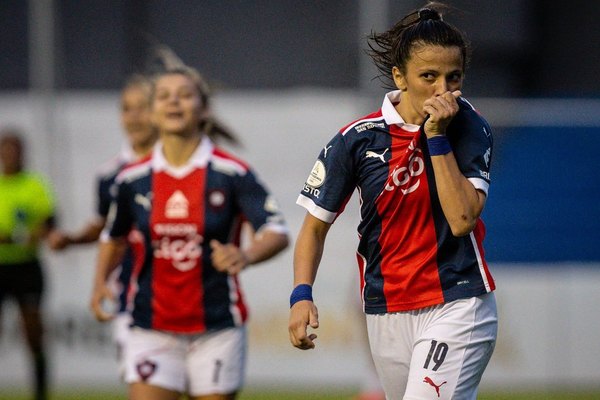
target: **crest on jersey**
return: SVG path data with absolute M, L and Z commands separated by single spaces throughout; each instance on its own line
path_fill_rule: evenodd
M 306 184 L 314 188 L 317 188 L 323 185 L 326 177 L 326 172 L 324 163 L 320 160 L 317 160 L 312 169 L 306 181 Z
M 189 215 L 189 201 L 181 191 L 177 190 L 171 196 L 166 203 L 165 211 L 165 215 L 167 218 L 178 219 L 187 218 Z
M 208 202 L 211 207 L 215 209 L 219 209 L 223 207 L 225 203 L 226 198 L 225 194 L 222 190 L 216 189 L 211 191 L 210 191 L 208 195 Z
M 153 375 L 156 370 L 157 366 L 157 364 L 151 361 L 147 360 L 137 363 L 136 368 L 137 372 L 141 379 L 145 382 L 149 377 Z

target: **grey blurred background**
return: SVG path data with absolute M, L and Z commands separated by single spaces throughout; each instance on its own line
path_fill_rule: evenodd
M 50 86 L 59 90 L 82 89 L 117 89 L 122 83 L 124 76 L 143 67 L 149 48 L 154 40 L 170 46 L 188 63 L 199 68 L 216 86 L 228 89 L 278 89 L 302 86 L 353 89 L 378 87 L 370 81 L 375 73 L 363 52 L 366 47 L 365 38 L 372 29 L 380 31 L 389 27 L 409 10 L 422 6 L 425 1 L 403 0 L 277 0 L 233 1 L 205 0 L 118 0 L 105 1 L 83 0 L 2 0 L 0 7 L 0 90 L 21 90 L 33 87 Z M 597 75 L 600 58 L 600 7 L 596 1 L 490 0 L 450 0 L 445 3 L 457 8 L 445 18 L 465 30 L 472 42 L 474 55 L 465 86 L 471 96 L 505 97 L 544 96 L 599 96 L 600 80 Z

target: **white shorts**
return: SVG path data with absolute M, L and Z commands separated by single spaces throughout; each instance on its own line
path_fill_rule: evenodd
M 130 329 L 129 341 L 126 348 L 126 383 L 142 382 L 159 387 L 195 396 L 214 394 L 228 394 L 238 391 L 243 385 L 247 344 L 246 326 L 229 328 L 201 334 L 176 334 L 134 327 Z
M 113 341 L 115 342 L 117 349 L 117 359 L 119 376 L 124 380 L 125 376 L 125 357 L 124 357 L 126 345 L 129 339 L 129 335 L 131 328 L 132 318 L 130 312 L 122 312 L 117 314 L 115 318 L 112 322 L 112 327 Z
M 495 298 L 493 292 L 477 297 L 457 300 L 449 303 L 413 311 L 366 316 L 370 346 L 375 366 L 388 400 L 427 400 L 431 399 L 450 400 L 475 400 L 480 380 L 493 352 L 497 335 L 497 314 Z

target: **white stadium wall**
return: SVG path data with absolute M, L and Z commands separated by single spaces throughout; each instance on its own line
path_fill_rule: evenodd
M 496 278 L 500 328 L 496 350 L 482 383 L 483 389 L 570 385 L 597 386 L 600 381 L 596 358 L 600 352 L 600 318 L 596 308 L 600 301 L 600 261 L 574 262 L 540 265 L 491 262 L 491 268 Z M 358 298 L 357 271 L 354 255 L 358 216 L 357 199 L 353 198 L 344 215 L 337 220 L 331 231 L 314 293 L 321 316 L 316 350 L 303 352 L 293 349 L 287 335 L 288 301 L 292 283 L 292 248 L 274 260 L 244 272 L 242 278 L 251 313 L 247 382 L 249 386 L 356 385 L 369 367 Z M 380 99 L 361 99 L 356 92 L 298 90 L 281 92 L 231 92 L 217 95 L 214 105 L 216 114 L 240 136 L 244 146 L 233 150 L 252 165 L 279 201 L 294 238 L 305 212 L 294 202 L 322 146 L 346 123 L 378 107 Z M 46 98 L 42 96 L 17 94 L 0 96 L 0 126 L 21 126 L 27 134 L 29 166 L 47 175 L 55 185 L 61 226 L 70 230 L 79 228 L 94 214 L 94 176 L 96 168 L 119 150 L 122 142 L 118 111 L 118 94 L 111 92 L 89 92 Z M 95 257 L 95 246 L 89 246 L 57 254 L 44 250 L 47 285 L 47 319 L 53 381 L 58 386 L 119 386 L 114 351 L 108 326 L 95 322 L 87 311 Z M 27 358 L 18 327 L 14 306 L 5 303 L 0 344 L 0 386 L 26 386 L 28 382 Z M 503 107 L 501 100 L 482 99 L 486 107 Z M 499 110 L 495 115 L 507 115 Z

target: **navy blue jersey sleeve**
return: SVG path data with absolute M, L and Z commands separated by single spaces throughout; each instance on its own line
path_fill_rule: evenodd
M 253 171 L 250 169 L 244 174 L 239 176 L 239 180 L 236 186 L 236 197 L 238 200 L 238 205 L 246 219 L 250 222 L 254 229 L 269 228 L 281 232 L 287 232 L 287 230 L 283 216 L 276 201 L 266 188 L 257 178 Z
M 103 217 L 107 217 L 112 199 L 111 189 L 114 184 L 114 179 L 99 178 L 97 184 L 97 211 L 99 215 Z
M 132 212 L 133 197 L 131 187 L 125 182 L 119 184 L 115 184 L 115 196 L 110 205 L 110 209 L 107 218 L 107 224 L 105 229 L 111 237 L 115 238 L 127 236 L 132 227 L 134 218 Z
M 493 142 L 490 126 L 484 118 L 467 102 L 462 97 L 459 101 L 460 109 L 459 113 L 455 116 L 448 128 L 447 133 L 453 149 L 454 155 L 457 161 L 459 168 L 465 177 L 467 177 L 476 188 L 483 191 L 487 194 L 490 182 L 490 170 Z
M 356 179 L 353 164 L 353 159 L 348 149 L 345 136 L 339 132 L 322 150 L 310 173 L 298 198 L 297 203 L 305 208 L 314 216 L 327 223 L 332 223 L 343 210 L 349 198 L 352 194 L 356 186 Z

